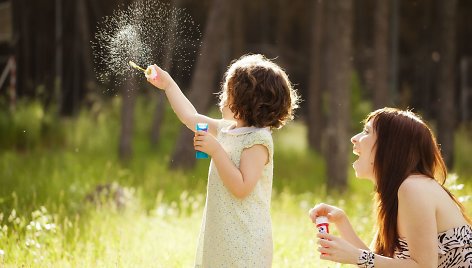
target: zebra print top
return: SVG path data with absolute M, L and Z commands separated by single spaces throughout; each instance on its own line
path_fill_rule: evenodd
M 438 234 L 438 268 L 472 268 L 472 227 L 468 225 L 464 225 L 459 227 L 453 228 Z M 402 259 L 411 258 L 406 240 L 399 238 L 400 247 L 395 252 L 395 258 Z

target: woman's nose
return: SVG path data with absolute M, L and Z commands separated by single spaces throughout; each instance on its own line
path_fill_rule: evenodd
M 359 134 L 354 135 L 356 136 L 351 137 L 351 143 L 355 144 L 357 141 L 357 137 Z

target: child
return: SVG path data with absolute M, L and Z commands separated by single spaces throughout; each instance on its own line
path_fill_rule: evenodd
M 273 246 L 271 225 L 270 210 L 273 170 L 273 145 L 271 130 L 281 128 L 285 123 L 293 118 L 293 112 L 298 106 L 298 96 L 291 84 L 286 73 L 277 65 L 261 55 L 245 55 L 231 64 L 226 72 L 219 104 L 223 119 L 215 119 L 199 114 L 181 91 L 169 74 L 155 65 L 149 66 L 146 75 L 149 82 L 164 91 L 174 111 L 182 122 L 190 129 L 195 132 L 194 141 L 195 150 L 204 152 L 212 157 L 209 170 L 206 202 L 195 263 L 195 267 L 271 267 Z M 197 123 L 208 123 L 208 133 L 195 130 Z

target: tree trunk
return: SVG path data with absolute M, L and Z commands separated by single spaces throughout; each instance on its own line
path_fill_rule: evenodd
M 390 88 L 390 95 L 393 103 L 398 103 L 398 93 L 397 93 L 399 86 L 398 87 L 399 81 L 398 72 L 399 66 L 399 42 L 399 20 L 400 16 L 399 3 L 400 0 L 391 0 L 391 7 L 390 26 L 391 36 L 390 34 L 391 42 L 390 49 L 391 54 L 390 59 L 390 79 L 391 83 Z
M 84 86 L 83 63 L 82 43 L 80 33 L 81 25 L 86 19 L 79 15 L 81 3 L 79 1 L 74 3 L 74 5 L 66 5 L 67 8 L 64 11 L 64 17 L 69 19 L 69 28 L 73 29 L 64 33 L 64 53 L 63 61 L 70 64 L 63 65 L 63 78 L 62 89 L 63 89 L 59 106 L 59 113 L 63 116 L 72 116 L 78 111 Z
M 290 39 L 289 41 L 290 36 L 289 31 L 290 33 L 290 23 L 288 23 L 290 20 L 290 14 L 291 10 L 290 9 L 292 4 L 285 0 L 277 0 L 278 7 L 276 11 L 277 13 L 277 17 L 276 38 L 276 42 L 278 53 L 282 59 L 286 62 L 288 57 L 287 55 L 290 49 Z
M 322 84 L 321 80 L 323 76 L 321 66 L 323 54 L 321 53 L 323 46 L 324 2 L 323 0 L 319 1 L 314 1 L 313 6 L 314 21 L 313 19 L 311 42 L 312 44 L 310 52 L 310 66 L 309 87 L 307 100 L 308 112 L 307 120 L 308 132 L 308 140 L 310 147 L 321 153 L 322 137 L 322 131 L 324 127 L 324 120 L 322 100 L 323 98 Z
M 439 103 L 438 108 L 438 140 L 441 145 L 441 150 L 445 161 L 448 168 L 452 168 L 453 163 L 454 141 L 454 134 L 456 118 L 454 97 L 455 89 L 455 69 L 456 46 L 455 23 L 457 0 L 440 1 L 438 0 L 440 16 L 439 23 L 440 27 L 439 32 L 440 36 L 439 41 L 440 57 L 438 81 Z
M 347 186 L 347 165 L 349 153 L 348 147 L 349 143 L 348 129 L 350 122 L 350 84 L 352 72 L 352 50 L 351 46 L 352 40 L 352 1 L 336 0 L 326 1 L 327 11 L 326 36 L 327 47 L 326 51 L 327 63 L 326 70 L 327 84 L 326 89 L 330 92 L 329 101 L 329 108 L 327 133 L 327 139 L 328 147 L 325 156 L 327 162 L 328 186 L 328 190 L 345 190 Z
M 242 5 L 246 2 L 239 0 L 237 1 L 231 1 L 232 9 L 232 17 L 231 15 L 232 21 L 231 25 L 232 27 L 232 34 L 231 43 L 232 47 L 231 49 L 232 53 L 231 54 L 231 58 L 237 58 L 241 57 L 245 50 L 246 39 L 245 36 L 245 19 L 243 10 L 244 6 Z
M 12 47 L 14 47 L 14 52 L 17 65 L 17 87 L 19 96 L 30 94 L 34 91 L 31 68 L 32 64 L 31 63 L 33 59 L 31 54 L 32 54 L 30 49 L 31 39 L 33 35 L 32 30 L 30 27 L 33 7 L 25 0 L 16 0 L 11 2 L 12 3 L 13 23 L 13 40 Z
M 53 99 L 58 104 L 61 98 L 63 78 L 63 28 L 64 30 L 63 23 L 63 0 L 55 0 L 55 83 L 54 87 L 55 91 L 54 94 L 56 94 Z
M 119 145 L 119 156 L 122 161 L 129 161 L 132 157 L 133 150 L 132 143 L 134 128 L 134 114 L 136 98 L 137 95 L 136 80 L 134 77 L 129 77 L 124 83 L 121 89 L 122 104 L 121 129 Z
M 90 22 L 89 15 L 88 0 L 78 0 L 77 3 L 78 7 L 77 12 L 80 18 L 78 20 L 79 41 L 81 45 L 81 57 L 83 73 L 81 79 L 85 82 L 80 92 L 80 96 L 84 96 L 89 89 L 96 87 L 92 84 L 95 80 L 95 76 L 92 52 L 90 43 L 91 41 L 92 34 L 90 34 L 90 28 L 89 24 Z
M 388 58 L 389 52 L 389 4 L 380 1 L 376 1 L 375 13 L 374 14 L 375 18 L 374 41 L 374 54 L 374 101 L 373 103 L 374 109 L 381 108 L 391 103 L 389 95 L 388 70 L 389 62 Z
M 119 143 L 119 154 L 120 160 L 124 161 L 128 161 L 132 158 L 133 148 L 132 142 L 133 138 L 134 126 L 134 119 L 135 105 L 137 93 L 137 87 L 136 89 L 137 82 L 135 77 L 131 75 L 131 76 L 126 79 L 121 87 L 122 106 L 121 125 L 121 129 Z M 125 0 L 125 4 L 131 4 L 133 0 L 129 1 Z
M 200 55 L 197 60 L 188 95 L 189 99 L 200 113 L 204 113 L 208 110 L 210 101 L 213 98 L 212 93 L 217 86 L 216 80 L 216 76 L 218 72 L 218 64 L 221 57 L 221 51 L 228 28 L 229 12 L 229 2 L 225 0 L 214 0 L 207 20 Z M 183 125 L 180 131 L 170 165 L 171 168 L 189 168 L 193 166 L 195 162 L 195 155 L 193 147 L 193 133 Z

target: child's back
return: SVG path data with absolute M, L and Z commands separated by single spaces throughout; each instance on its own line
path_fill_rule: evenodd
M 199 247 L 196 264 L 205 267 L 270 267 L 272 259 L 272 234 L 270 212 L 270 207 L 273 172 L 273 145 L 271 133 L 269 129 L 252 127 L 229 129 L 235 126 L 229 121 L 223 121 L 222 128 L 218 133 L 217 138 L 235 165 L 239 167 L 241 154 L 244 149 L 259 144 L 265 146 L 269 153 L 269 160 L 263 170 L 262 174 L 251 193 L 243 199 L 237 198 L 227 190 L 222 181 L 215 166 L 211 163 L 209 172 L 206 208 L 201 230 Z

